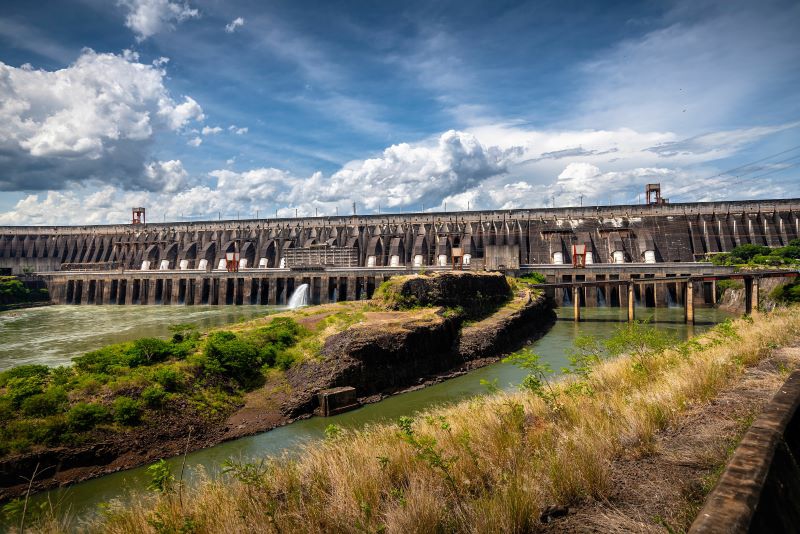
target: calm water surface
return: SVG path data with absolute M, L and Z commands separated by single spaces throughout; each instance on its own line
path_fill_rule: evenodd
M 218 474 L 223 461 L 229 458 L 244 459 L 286 453 L 291 454 L 302 445 L 323 438 L 325 426 L 333 423 L 346 428 L 358 428 L 367 423 L 395 420 L 402 415 L 410 415 L 417 411 L 471 397 L 486 392 L 479 380 L 498 380 L 498 384 L 506 389 L 516 387 L 526 373 L 506 363 L 497 363 L 427 388 L 395 396 L 350 412 L 327 418 L 311 418 L 271 431 L 225 443 L 189 454 L 187 458 L 186 479 L 196 478 L 200 466 L 212 474 Z M 568 364 L 565 350 L 570 348 L 575 337 L 580 334 L 591 334 L 606 339 L 627 317 L 627 309 L 611 308 L 582 308 L 582 323 L 572 322 L 571 308 L 559 309 L 559 320 L 544 337 L 533 343 L 532 349 L 556 370 Z M 32 500 L 39 502 L 50 499 L 79 517 L 86 517 L 96 512 L 98 504 L 113 499 L 126 499 L 131 491 L 144 491 L 148 478 L 144 466 L 95 479 L 66 488 L 37 495 Z M 696 309 L 697 324 L 690 326 L 683 324 L 683 310 L 679 308 L 651 309 L 639 308 L 636 313 L 639 320 L 648 318 L 660 328 L 671 332 L 680 340 L 684 340 L 727 318 L 730 314 L 714 309 Z M 176 473 L 180 470 L 181 458 L 168 460 Z M 228 308 L 232 314 L 247 311 Z M 93 330 L 92 325 L 83 325 L 84 329 Z M 141 308 L 127 308 L 137 311 Z

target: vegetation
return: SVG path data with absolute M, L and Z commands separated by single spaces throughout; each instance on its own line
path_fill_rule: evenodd
M 715 254 L 709 258 L 713 264 L 722 266 L 773 267 L 794 266 L 800 264 L 800 239 L 791 240 L 788 246 L 777 248 L 750 244 L 746 244 L 735 247 L 730 253 Z
M 527 282 L 532 283 L 538 284 L 542 284 L 547 282 L 545 275 L 537 272 L 531 272 L 525 274 L 518 278 Z
M 800 281 L 796 277 L 795 280 L 789 283 L 778 286 L 769 295 L 772 300 L 779 303 L 786 304 L 800 303 Z
M 24 303 L 37 301 L 48 300 L 49 296 L 47 289 L 44 288 L 32 290 L 26 287 L 21 280 L 14 276 L 0 276 L 0 305 L 4 305 Z
M 191 325 L 175 325 L 171 339 L 143 338 L 132 342 L 110 345 L 74 358 L 72 366 L 52 368 L 42 365 L 24 365 L 0 372 L 0 454 L 26 451 L 35 446 L 70 445 L 79 444 L 96 435 L 89 432 L 115 432 L 146 423 L 152 415 L 173 405 L 191 404 L 202 415 L 213 417 L 227 413 L 239 402 L 242 393 L 263 383 L 265 373 L 274 368 L 286 370 L 296 358 L 291 351 L 305 332 L 292 318 L 276 317 L 264 326 L 242 332 L 216 331 L 203 338 Z
M 519 392 L 497 392 L 401 420 L 396 424 L 377 424 L 362 430 L 331 429 L 326 440 L 309 445 L 299 458 L 272 459 L 250 464 L 227 465 L 228 477 L 205 479 L 179 503 L 162 488 L 170 488 L 174 479 L 161 467 L 152 469 L 156 483 L 152 497 L 111 505 L 88 529 L 100 532 L 179 532 L 188 530 L 203 532 L 263 531 L 364 532 L 526 532 L 538 528 L 543 510 L 552 504 L 569 505 L 588 499 L 604 500 L 612 495 L 611 462 L 622 455 L 645 457 L 653 453 L 657 433 L 671 424 L 690 405 L 706 402 L 739 378 L 745 368 L 758 362 L 772 349 L 800 337 L 800 315 L 794 307 L 718 325 L 707 334 L 678 345 L 641 323 L 622 328 L 606 344 L 584 339 L 575 349 L 567 377 L 558 382 L 546 381 L 547 370 L 531 352 L 516 358 L 533 376 Z M 54 521 L 43 526 L 43 530 L 67 529 Z

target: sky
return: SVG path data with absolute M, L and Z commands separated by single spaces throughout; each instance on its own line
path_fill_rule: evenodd
M 0 225 L 129 223 L 133 206 L 146 206 L 148 222 L 344 214 L 357 213 L 526 208 L 635 203 L 643 201 L 645 183 L 660 182 L 664 196 L 675 202 L 800 197 L 800 3 L 794 0 L 724 1 L 478 1 L 126 0 L 3 1 L 0 5 Z

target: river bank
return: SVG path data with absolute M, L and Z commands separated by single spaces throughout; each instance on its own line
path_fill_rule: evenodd
M 0 463 L 1 496 L 8 498 L 27 490 L 27 484 L 17 482 L 40 466 L 57 466 L 54 472 L 45 471 L 31 486 L 35 491 L 71 483 L 143 464 L 158 458 L 171 456 L 274 428 L 311 415 L 318 390 L 343 385 L 356 386 L 361 402 L 373 402 L 402 391 L 434 383 L 497 360 L 497 351 L 509 348 L 545 329 L 552 321 L 550 308 L 544 297 L 534 295 L 527 288 L 520 288 L 514 296 L 484 319 L 462 328 L 463 312 L 434 307 L 397 311 L 376 311 L 370 303 L 344 303 L 311 308 L 295 313 L 286 312 L 233 327 L 230 335 L 246 335 L 251 331 L 270 327 L 277 320 L 291 318 L 312 334 L 298 345 L 299 350 L 315 352 L 284 373 L 275 368 L 266 374 L 264 384 L 221 407 L 219 417 L 207 417 L 190 398 L 183 397 L 165 409 L 147 411 L 144 424 L 130 428 L 99 426 L 93 431 L 88 444 L 78 446 L 39 448 L 31 453 L 9 456 Z M 469 340 L 478 332 L 483 338 L 489 329 L 498 342 L 477 353 L 468 341 L 461 352 L 457 340 Z M 121 388 L 130 397 L 137 393 L 134 385 Z M 478 277 L 494 283 L 503 277 L 485 276 Z M 492 297 L 483 283 L 484 295 Z M 386 372 L 387 363 L 394 371 Z M 463 297 L 470 300 L 468 291 Z
M 575 377 L 558 384 L 544 397 L 532 391 L 487 396 L 419 415 L 401 425 L 377 425 L 362 431 L 345 431 L 326 441 L 304 449 L 296 461 L 274 460 L 254 464 L 253 478 L 203 478 L 199 486 L 185 489 L 181 506 L 176 498 L 141 495 L 123 505 L 111 507 L 98 522 L 81 528 L 109 532 L 151 532 L 154 518 L 167 528 L 177 529 L 188 522 L 207 532 L 259 529 L 289 531 L 300 529 L 351 531 L 354 524 L 394 532 L 449 526 L 456 531 L 482 531 L 491 527 L 509 530 L 539 528 L 563 510 L 572 515 L 579 506 L 600 503 L 613 497 L 612 464 L 624 458 L 640 458 L 645 464 L 659 438 L 692 410 L 714 402 L 725 389 L 734 387 L 752 367 L 758 375 L 758 365 L 770 354 L 773 347 L 792 342 L 800 332 L 800 319 L 793 310 L 734 322 L 668 351 L 650 354 L 642 361 L 624 357 L 600 364 L 584 379 Z M 653 530 L 660 528 L 655 518 L 640 518 Z M 429 463 L 437 457 L 447 461 Z M 304 495 L 301 502 L 291 496 Z

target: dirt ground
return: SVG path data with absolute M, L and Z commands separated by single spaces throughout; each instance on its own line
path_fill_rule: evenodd
M 738 382 L 723 391 L 708 403 L 691 406 L 673 424 L 658 435 L 655 452 L 645 457 L 622 456 L 611 465 L 614 490 L 611 498 L 604 502 L 588 501 L 566 510 L 566 515 L 552 518 L 545 527 L 544 532 L 590 532 L 619 533 L 684 532 L 688 529 L 742 435 L 787 378 L 788 372 L 800 366 L 800 344 L 774 351 L 757 365 L 747 369 Z M 564 514 L 562 508 L 553 515 Z

